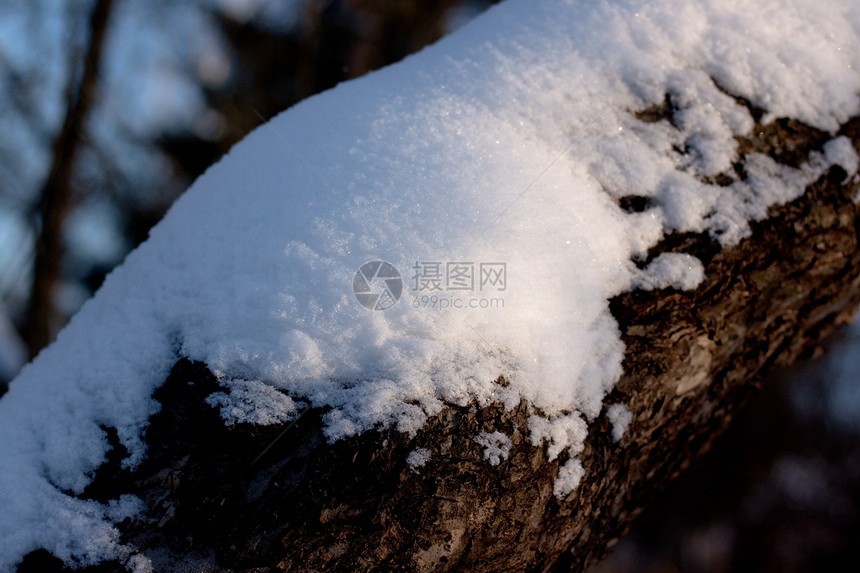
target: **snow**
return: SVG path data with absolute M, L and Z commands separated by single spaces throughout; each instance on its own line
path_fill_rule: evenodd
M 508 459 L 512 443 L 508 436 L 498 431 L 480 433 L 475 437 L 475 441 L 484 448 L 483 456 L 491 465 L 496 466 L 500 464 L 502 460 Z
M 841 136 L 826 142 L 823 147 L 824 157 L 826 164 L 839 165 L 844 169 L 849 176 L 857 173 L 860 162 L 858 155 L 851 142 L 847 137 Z
M 410 468 L 417 473 L 419 468 L 424 467 L 431 458 L 432 456 L 431 451 L 425 448 L 416 448 L 407 455 L 406 461 Z
M 704 266 L 698 258 L 685 253 L 661 253 L 634 279 L 634 285 L 638 288 L 647 290 L 672 287 L 684 290 L 693 290 L 704 280 Z
M 145 569 L 145 559 L 119 543 L 115 523 L 136 506 L 122 501 L 118 508 L 78 498 L 109 449 L 104 427 L 114 427 L 131 456 L 123 462 L 131 468 L 145 456 L 142 434 L 157 406 L 151 396 L 179 357 L 205 362 L 227 390 L 211 398 L 229 423 L 285 421 L 296 415 L 298 403 L 330 409 L 325 419 L 327 439 L 335 440 L 383 426 L 412 434 L 447 404 L 484 406 L 499 400 L 510 408 L 524 398 L 531 406 L 530 439 L 553 459 L 567 452 L 554 489 L 560 499 L 574 491 L 586 471 L 575 457 L 622 369 L 623 345 L 606 301 L 629 288 L 694 288 L 702 278 L 701 264 L 682 254 L 656 258 L 643 272 L 634 264 L 669 231 L 707 231 L 728 246 L 749 235 L 749 221 L 766 216 L 768 205 L 792 199 L 835 162 L 855 174 L 857 153 L 837 137 L 796 170 L 752 154 L 746 162 L 749 179 L 722 187 L 702 182 L 719 174 L 732 178 L 737 136 L 752 128 L 752 117 L 724 89 L 767 110 L 764 122 L 787 115 L 832 133 L 858 110 L 860 87 L 860 7 L 852 0 L 796 1 L 645 0 L 579 2 L 508 0 L 430 48 L 403 62 L 309 99 L 252 133 L 194 183 L 142 246 L 128 257 L 52 345 L 22 371 L 0 403 L 0 571 L 11 570 L 25 553 L 43 546 L 68 562 L 88 563 L 121 555 Z M 379 259 L 398 269 L 403 281 L 400 300 L 385 310 L 368 310 L 353 295 L 354 275 L 364 264 Z M 413 269 L 420 261 L 471 269 L 479 279 L 470 291 L 421 292 L 412 288 Z M 463 309 L 409 304 L 424 293 L 478 301 L 501 297 L 503 305 Z M 667 93 L 676 109 L 672 123 L 643 123 L 633 113 L 662 103 Z M 616 201 L 627 194 L 650 198 L 643 213 L 626 213 Z M 389 296 L 396 291 L 395 277 L 368 285 Z M 480 281 L 484 268 L 500 272 L 506 280 Z
M 609 405 L 606 415 L 612 426 L 612 437 L 614 442 L 619 442 L 627 430 L 632 420 L 632 413 L 626 405 L 619 403 Z
M 531 443 L 538 446 L 547 443 L 547 456 L 549 461 L 554 461 L 562 452 L 567 451 L 572 455 L 577 455 L 582 451 L 588 432 L 587 424 L 578 413 L 577 414 L 562 415 L 549 419 L 537 415 L 529 416 L 528 423 Z
M 222 379 L 221 384 L 229 389 L 229 393 L 217 392 L 207 396 L 206 403 L 219 408 L 222 417 L 228 425 L 243 422 L 259 425 L 269 425 L 282 423 L 293 420 L 298 413 L 296 403 L 289 397 L 271 386 L 259 381 L 237 380 L 230 380 Z
M 572 458 L 560 466 L 558 476 L 554 483 L 553 492 L 556 497 L 561 500 L 568 496 L 571 492 L 575 491 L 585 474 L 585 470 L 578 459 Z

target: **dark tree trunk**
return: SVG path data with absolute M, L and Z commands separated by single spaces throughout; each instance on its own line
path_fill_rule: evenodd
M 143 497 L 150 511 L 145 519 L 122 524 L 123 537 L 151 557 L 158 571 L 580 571 L 603 557 L 652 498 L 719 434 L 771 364 L 789 362 L 814 349 L 822 338 L 852 318 L 860 300 L 860 250 L 858 246 L 857 177 L 849 182 L 843 169 L 835 166 L 794 202 L 771 208 L 768 219 L 753 225 L 753 235 L 735 247 L 722 249 L 705 235 L 688 234 L 668 236 L 652 253 L 683 250 L 699 257 L 706 266 L 706 279 L 693 293 L 670 290 L 629 292 L 610 302 L 626 343 L 625 374 L 605 403 L 624 402 L 633 411 L 633 422 L 620 443 L 613 442 L 605 415 L 593 423 L 581 460 L 586 472 L 577 490 L 561 502 L 552 493 L 560 460 L 548 462 L 544 450 L 528 443 L 527 403 L 509 412 L 500 406 L 478 409 L 450 407 L 434 418 L 412 439 L 396 432 L 374 432 L 328 445 L 322 435 L 319 411 L 311 410 L 290 427 L 225 426 L 204 398 L 219 387 L 205 365 L 181 361 L 156 396 L 164 406 L 148 430 L 149 458 L 132 474 L 119 470 L 120 450 L 101 469 L 84 495 L 105 501 L 127 491 Z M 828 135 L 790 120 L 755 128 L 755 136 L 740 141 L 741 152 L 758 151 L 794 164 L 828 139 Z M 511 456 L 499 466 L 488 465 L 473 437 L 481 431 L 504 431 L 512 440 Z M 405 462 L 410 451 L 420 446 L 432 451 L 430 462 L 416 471 Z M 19 571 L 28 571 L 52 561 L 44 553 L 33 553 Z M 841 130 L 860 148 L 860 120 L 852 120 Z M 105 564 L 97 570 L 121 570 L 120 564 Z
M 67 108 L 63 124 L 54 142 L 52 160 L 49 175 L 42 188 L 38 207 L 39 225 L 25 336 L 30 356 L 33 357 L 53 340 L 62 325 L 61 319 L 55 307 L 55 291 L 62 277 L 62 264 L 65 252 L 63 232 L 63 225 L 71 204 L 73 192 L 72 181 L 75 160 L 80 146 L 86 117 L 96 98 L 102 49 L 112 6 L 114 0 L 98 0 L 89 19 L 90 41 L 83 60 L 80 78 L 72 71 L 70 75 Z

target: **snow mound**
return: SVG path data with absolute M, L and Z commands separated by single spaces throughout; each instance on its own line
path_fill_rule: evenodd
M 498 466 L 502 460 L 508 459 L 512 443 L 509 437 L 503 433 L 496 431 L 494 432 L 486 432 L 478 434 L 475 438 L 475 441 L 484 448 L 483 453 L 484 458 L 493 466 Z
M 46 351 L 21 372 L 0 404 L 0 570 L 8 571 L 28 552 L 42 546 L 72 564 L 122 556 L 143 569 L 145 559 L 118 545 L 114 524 L 137 506 L 125 499 L 108 506 L 78 498 L 109 449 L 104 427 L 115 427 L 133 466 L 145 456 L 142 432 L 157 407 L 151 396 L 180 356 L 207 363 L 230 390 L 212 398 L 229 421 L 272 422 L 291 418 L 298 402 L 330 407 L 326 432 L 331 441 L 381 426 L 412 433 L 446 405 L 530 402 L 546 419 L 534 423 L 533 440 L 574 454 L 621 372 L 623 346 L 606 300 L 632 286 L 692 288 L 702 277 L 692 259 L 658 259 L 642 273 L 633 262 L 670 231 L 707 231 L 729 246 L 749 234 L 748 220 L 764 217 L 768 205 L 794 198 L 833 162 L 856 172 L 858 156 L 846 140 L 837 140 L 797 170 L 758 156 L 747 159 L 748 179 L 720 187 L 703 183 L 721 174 L 734 180 L 735 136 L 750 131 L 754 120 L 728 92 L 767 110 L 764 122 L 786 115 L 831 132 L 857 112 L 860 89 L 860 8 L 854 0 L 812 1 L 637 0 L 588 2 L 509 0 L 432 47 L 403 62 L 305 101 L 256 130 L 199 179 Z M 575 490 L 585 471 L 574 457 L 562 465 L 555 491 L 560 498 Z M 674 107 L 674 123 L 640 121 L 634 113 L 663 103 L 667 93 Z M 651 206 L 642 213 L 627 213 L 617 201 L 627 195 L 647 197 Z M 508 386 L 493 383 L 502 374 Z
M 432 454 L 427 448 L 417 448 L 409 453 L 407 456 L 406 461 L 412 471 L 417 473 L 421 470 L 417 469 L 423 467 L 431 460 Z

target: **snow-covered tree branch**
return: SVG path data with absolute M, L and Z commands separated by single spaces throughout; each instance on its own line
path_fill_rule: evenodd
M 256 130 L 200 178 L 47 350 L 22 372 L 0 403 L 1 569 L 44 567 L 46 562 L 136 570 L 543 570 L 584 566 L 603 556 L 651 496 L 723 428 L 760 373 L 776 361 L 791 361 L 852 315 L 860 299 L 860 256 L 856 230 L 860 128 L 860 14 L 851 2 L 752 3 L 731 11 L 712 0 L 580 3 L 508 1 L 419 55 L 303 102 Z

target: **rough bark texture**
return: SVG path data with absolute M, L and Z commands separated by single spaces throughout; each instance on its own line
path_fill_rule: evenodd
M 738 246 L 722 250 L 705 235 L 676 235 L 666 238 L 653 252 L 681 251 L 695 253 L 706 266 L 706 281 L 694 292 L 667 290 L 626 293 L 610 302 L 627 347 L 623 377 L 605 403 L 625 402 L 633 412 L 634 420 L 621 442 L 614 443 L 605 415 L 592 423 L 585 451 L 580 456 L 586 473 L 578 489 L 561 502 L 553 496 L 553 481 L 564 458 L 548 463 L 544 450 L 528 443 L 526 403 L 509 412 L 501 408 L 447 408 L 413 438 L 390 431 L 374 432 L 328 445 L 322 436 L 319 410 L 311 410 L 291 427 L 225 426 L 204 398 L 219 387 L 204 365 L 180 361 L 156 397 L 164 405 L 148 429 L 149 457 L 133 474 L 118 470 L 122 449 L 117 447 L 84 495 L 105 501 L 127 491 L 142 496 L 150 510 L 145 519 L 122 524 L 123 537 L 151 557 L 158 571 L 580 571 L 606 554 L 646 504 L 722 431 L 769 365 L 790 362 L 810 349 L 835 328 L 850 321 L 860 301 L 860 257 L 857 210 L 858 177 L 847 181 L 844 170 L 834 167 L 794 202 L 772 208 L 768 219 L 753 225 L 753 235 Z M 755 135 L 740 141 L 741 152 L 762 151 L 784 163 L 797 164 L 830 136 L 793 121 L 780 120 L 768 126 L 756 125 Z M 496 467 L 487 463 L 474 437 L 478 432 L 503 430 L 512 440 L 511 456 Z M 29 555 L 18 571 L 48 571 L 59 566 L 43 551 Z M 433 455 L 417 472 L 405 463 L 408 453 L 423 446 Z M 860 119 L 841 129 L 860 148 Z M 643 120 L 658 120 L 671 114 L 671 105 L 642 115 Z M 622 202 L 626 209 L 642 209 L 645 199 L 631 197 Z M 91 570 L 122 570 L 121 564 L 108 563 Z

